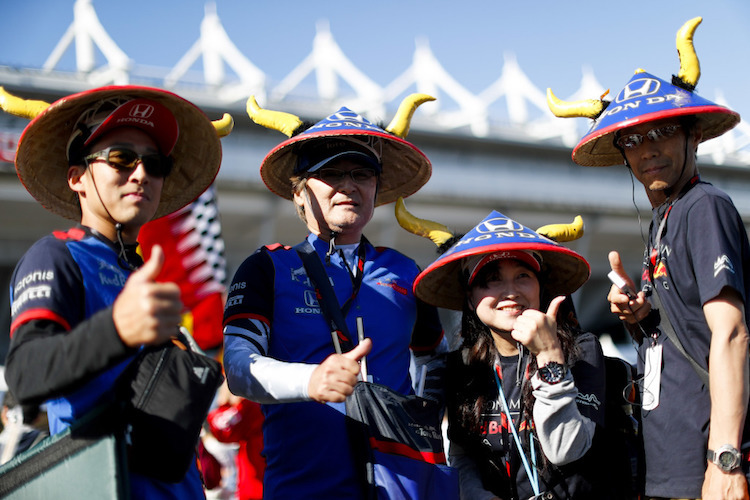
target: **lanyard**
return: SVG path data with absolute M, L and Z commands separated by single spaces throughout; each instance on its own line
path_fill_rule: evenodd
M 356 297 L 360 289 L 363 278 L 366 246 L 366 240 L 363 235 L 357 250 L 357 259 L 355 263 L 355 273 L 350 266 L 343 252 L 339 249 L 339 255 L 343 262 L 349 274 L 353 288 L 352 293 L 341 308 L 344 315 L 346 315 L 353 301 Z
M 362 235 L 358 251 L 357 274 L 353 276 L 345 258 L 344 261 L 353 285 L 353 290 L 343 307 L 339 307 L 339 303 L 321 260 L 311 243 L 307 239 L 294 247 L 302 261 L 308 276 L 315 288 L 316 296 L 320 304 L 321 310 L 330 325 L 333 343 L 337 353 L 346 352 L 352 349 L 354 345 L 346 324 L 345 317 L 354 299 L 357 295 L 363 281 L 366 240 Z
M 510 412 L 509 406 L 506 399 L 501 382 L 502 374 L 501 368 L 499 364 L 495 364 L 495 368 L 494 373 L 501 400 L 503 411 L 506 415 L 508 421 L 508 425 L 511 431 L 525 470 L 531 486 L 536 497 L 540 494 L 536 463 L 535 449 L 533 441 L 533 432 L 529 429 L 530 437 L 530 449 L 531 467 L 523 449 L 520 438 L 517 431 Z

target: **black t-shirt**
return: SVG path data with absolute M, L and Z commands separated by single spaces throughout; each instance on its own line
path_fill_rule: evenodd
M 685 349 L 700 365 L 707 369 L 711 335 L 702 308 L 705 303 L 718 295 L 725 286 L 736 290 L 746 303 L 748 295 L 750 247 L 744 225 L 731 200 L 726 194 L 707 183 L 698 182 L 670 207 L 662 232 L 658 254 L 653 259 L 654 279 L 661 301 L 666 308 L 673 327 Z M 650 496 L 678 498 L 700 498 L 706 464 L 706 453 L 711 405 L 709 392 L 687 360 L 663 333 L 657 340 L 664 347 L 658 407 L 650 411 L 643 411 L 643 432 L 646 457 L 646 494 Z M 667 207 L 655 208 L 650 237 L 653 246 Z M 647 339 L 639 350 L 639 374 L 643 376 L 645 351 L 649 344 Z M 648 267 L 651 256 L 646 255 L 643 284 L 648 291 Z M 750 421 L 746 417 L 743 443 L 750 437 Z

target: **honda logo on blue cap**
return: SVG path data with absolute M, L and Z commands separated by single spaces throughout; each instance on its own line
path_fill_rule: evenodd
M 504 218 L 493 218 L 482 222 L 475 228 L 478 232 L 483 234 L 504 231 L 523 231 L 525 227 L 512 219 Z

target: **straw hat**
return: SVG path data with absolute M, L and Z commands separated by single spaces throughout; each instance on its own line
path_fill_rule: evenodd
M 740 114 L 705 99 L 683 88 L 673 85 L 646 72 L 640 72 L 635 74 L 594 123 L 592 127 L 573 150 L 572 159 L 581 166 L 609 166 L 623 163 L 623 155 L 614 143 L 618 131 L 643 123 L 670 118 L 694 116 L 702 130 L 702 142 L 721 135 L 736 126 L 740 120 Z
M 248 114 L 258 124 L 281 131 L 292 137 L 272 149 L 262 162 L 259 174 L 270 191 L 286 199 L 293 200 L 291 177 L 304 171 L 300 167 L 300 152 L 317 147 L 316 143 L 324 143 L 338 138 L 337 143 L 348 143 L 353 151 L 364 151 L 378 160 L 382 168 L 376 202 L 376 206 L 394 202 L 400 197 L 407 197 L 419 190 L 431 178 L 432 164 L 421 151 L 403 138 L 407 135 L 411 117 L 418 104 L 435 98 L 422 94 L 413 94 L 404 99 L 395 118 L 386 129 L 380 128 L 358 114 L 345 107 L 298 134 L 294 135 L 303 123 L 295 116 L 287 113 L 260 109 L 252 96 L 248 101 Z
M 76 221 L 80 221 L 80 206 L 76 195 L 67 185 L 68 147 L 77 123 L 83 114 L 99 107 L 102 101 L 135 99 L 144 98 L 165 106 L 172 114 L 177 123 L 179 135 L 171 153 L 174 160 L 173 169 L 164 182 L 159 206 L 154 218 L 162 217 L 183 207 L 200 195 L 213 181 L 220 167 L 222 152 L 217 130 L 205 114 L 190 102 L 172 93 L 156 88 L 132 86 L 110 86 L 90 90 L 62 98 L 52 104 L 34 118 L 25 129 L 19 142 L 15 162 L 18 176 L 25 187 L 38 202 L 51 212 Z M 165 145 L 163 134 L 153 134 L 159 146 Z
M 697 17 L 687 21 L 677 32 L 676 45 L 680 61 L 680 72 L 672 77 L 671 84 L 639 69 L 612 101 L 606 101 L 603 96 L 598 100 L 593 99 L 571 102 L 565 102 L 554 96 L 550 88 L 547 92 L 548 108 L 558 117 L 586 117 L 594 120 L 591 128 L 574 149 L 572 156 L 573 161 L 583 166 L 610 166 L 624 163 L 623 155 L 614 142 L 619 131 L 640 124 L 665 119 L 693 116 L 702 130 L 702 142 L 721 135 L 736 126 L 740 120 L 740 114 L 698 96 L 694 91 L 700 77 L 700 66 L 693 44 L 693 35 L 703 18 Z
M 465 299 L 466 281 L 470 273 L 475 272 L 478 256 L 497 254 L 499 258 L 520 258 L 528 262 L 527 256 L 533 256 L 539 264 L 542 288 L 554 295 L 568 295 L 573 293 L 588 280 L 590 273 L 589 264 L 582 256 L 573 251 L 494 210 L 483 220 L 418 275 L 414 283 L 414 292 L 417 297 L 430 304 L 440 307 L 457 310 L 462 310 Z

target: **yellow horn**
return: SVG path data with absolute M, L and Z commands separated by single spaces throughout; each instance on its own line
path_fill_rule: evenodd
M 44 101 L 23 99 L 10 94 L 2 87 L 0 87 L 0 109 L 10 114 L 32 120 L 51 105 Z
M 391 122 L 386 128 L 387 131 L 403 139 L 408 135 L 412 117 L 418 106 L 426 102 L 435 100 L 435 98 L 426 94 L 415 93 L 409 95 L 403 100 L 398 109 L 396 114 Z
M 406 208 L 402 197 L 399 197 L 395 206 L 395 212 L 396 218 L 402 228 L 416 235 L 431 239 L 438 247 L 455 235 L 445 226 L 436 222 L 418 218 L 409 213 Z
M 551 224 L 543 226 L 536 230 L 537 233 L 557 242 L 566 242 L 575 240 L 581 238 L 584 232 L 584 226 L 582 218 L 579 214 L 575 218 L 573 222 L 569 224 Z
M 234 121 L 231 115 L 227 113 L 224 113 L 221 119 L 212 121 L 213 126 L 216 130 L 217 134 L 220 138 L 228 136 L 232 132 L 234 125 Z
M 303 122 L 296 116 L 289 113 L 277 111 L 267 110 L 260 108 L 254 96 L 250 96 L 247 101 L 246 107 L 248 115 L 256 124 L 261 125 L 267 128 L 279 131 L 290 137 L 294 132 Z
M 680 61 L 680 70 L 677 76 L 684 82 L 695 88 L 700 77 L 700 64 L 694 48 L 693 40 L 693 36 L 697 27 L 702 21 L 702 17 L 696 17 L 686 22 L 677 33 L 676 40 L 676 45 Z
M 591 99 L 567 102 L 559 99 L 554 95 L 549 87 L 547 90 L 547 102 L 549 108 L 555 116 L 563 118 L 576 117 L 583 117 L 595 119 L 601 114 L 605 107 L 604 101 L 601 99 L 597 100 Z

